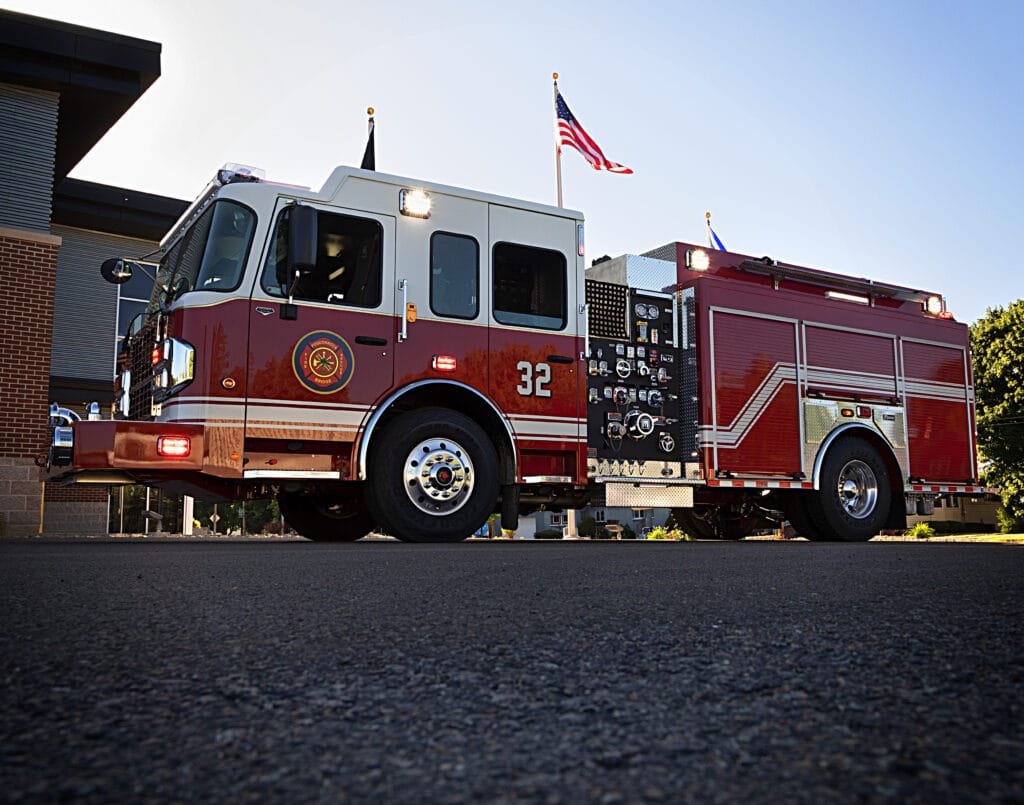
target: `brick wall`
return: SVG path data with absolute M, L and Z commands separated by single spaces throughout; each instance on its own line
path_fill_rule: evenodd
M 108 510 L 108 487 L 101 485 L 62 486 L 49 483 L 45 486 L 44 535 L 85 535 L 107 534 Z
M 0 338 L 0 511 L 7 536 L 20 537 L 38 534 L 42 488 L 34 458 L 47 447 L 49 439 L 47 420 L 54 291 L 59 237 L 48 234 L 0 228 Z

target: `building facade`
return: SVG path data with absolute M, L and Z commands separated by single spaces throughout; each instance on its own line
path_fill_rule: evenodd
M 49 441 L 47 414 L 51 400 L 80 412 L 89 401 L 110 404 L 116 339 L 149 291 L 144 282 L 127 289 L 109 285 L 100 278 L 98 266 L 107 257 L 147 253 L 187 206 L 183 201 L 66 178 L 69 172 L 160 75 L 160 44 L 17 13 L 0 10 L 0 281 L 5 292 L 0 303 L 0 528 L 7 537 L 68 532 L 106 533 L 109 499 L 107 487 L 57 487 L 41 483 L 39 465 Z

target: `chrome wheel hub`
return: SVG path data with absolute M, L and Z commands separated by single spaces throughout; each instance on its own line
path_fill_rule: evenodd
M 863 519 L 869 517 L 875 510 L 878 497 L 878 483 L 872 468 L 864 462 L 859 460 L 852 460 L 847 463 L 839 473 L 838 482 L 838 497 L 843 510 L 850 516 L 856 519 Z
M 437 516 L 449 514 L 461 508 L 472 494 L 474 473 L 472 461 L 462 446 L 450 439 L 432 438 L 419 443 L 407 456 L 404 466 L 405 490 L 412 503 L 422 512 Z

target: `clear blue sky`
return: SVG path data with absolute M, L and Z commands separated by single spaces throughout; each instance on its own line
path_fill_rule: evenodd
M 703 241 L 705 210 L 729 249 L 945 293 L 956 318 L 970 323 L 990 308 L 1024 297 L 1024 269 L 1015 251 L 1024 244 L 1024 47 L 1024 2 L 702 2 L 520 2 L 502 5 L 456 0 L 421 2 L 171 0 L 8 0 L 6 8 L 162 42 L 162 77 L 74 170 L 77 177 L 191 200 L 220 164 L 231 160 L 264 167 L 271 179 L 319 187 L 335 164 L 358 164 L 365 141 L 365 108 L 377 108 L 377 166 L 379 170 L 549 203 L 555 198 L 551 73 L 557 70 L 563 96 L 609 158 L 634 168 L 632 177 L 598 173 L 571 150 L 563 155 L 564 204 L 587 213 L 589 255 L 636 253 L 676 240 Z

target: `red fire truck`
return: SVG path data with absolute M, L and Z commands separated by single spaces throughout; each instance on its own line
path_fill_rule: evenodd
M 682 526 L 696 536 L 735 539 L 785 518 L 811 540 L 866 540 L 883 529 L 902 527 L 907 512 L 927 512 L 935 495 L 980 493 L 974 442 L 974 406 L 967 327 L 952 320 L 940 295 L 682 243 L 584 266 L 583 215 L 574 211 L 340 166 L 318 191 L 266 182 L 254 171 L 230 165 L 222 169 L 162 241 L 158 264 L 113 258 L 103 265 L 104 276 L 117 283 L 150 266 L 155 282 L 149 308 L 132 323 L 120 357 L 113 419 L 103 419 L 94 403 L 85 418 L 53 405 L 47 477 L 66 483 L 142 483 L 211 500 L 276 497 L 289 524 L 312 540 L 355 540 L 375 528 L 409 541 L 460 541 L 500 510 L 503 528 L 516 528 L 520 511 L 591 506 L 671 507 Z

